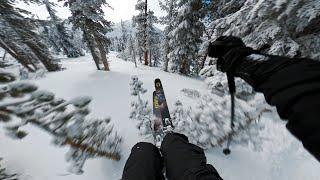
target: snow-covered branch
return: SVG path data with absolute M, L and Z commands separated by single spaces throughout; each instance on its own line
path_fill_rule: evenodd
M 91 97 L 78 97 L 68 101 L 59 98 L 55 98 L 55 94 L 45 91 L 37 90 L 37 86 L 27 83 L 16 82 L 0 86 L 0 99 L 2 102 L 0 105 L 0 120 L 6 123 L 4 127 L 10 137 L 21 139 L 27 135 L 27 132 L 22 131 L 21 127 L 30 124 L 39 128 L 52 135 L 54 139 L 54 144 L 61 146 L 67 145 L 70 147 L 68 155 L 68 161 L 71 161 L 72 165 L 71 171 L 75 173 L 81 173 L 83 166 L 87 158 L 104 157 L 116 160 L 121 159 L 119 145 L 123 139 L 115 132 L 110 119 L 90 119 L 86 117 L 90 112 L 88 106 L 91 101 Z M 10 79 L 8 74 L 1 73 L 5 75 L 0 75 L 0 79 Z
M 250 105 L 241 99 L 237 99 L 236 103 L 235 120 L 235 127 L 233 131 L 230 126 L 230 101 L 228 96 L 222 97 L 213 94 L 209 94 L 202 97 L 199 101 L 197 106 L 193 108 L 189 107 L 184 107 L 180 101 L 177 101 L 173 110 L 172 120 L 175 126 L 175 131 L 185 134 L 191 142 L 207 149 L 212 147 L 221 146 L 228 140 L 230 136 L 233 138 L 233 142 L 240 144 L 248 144 L 249 141 L 259 150 L 259 140 L 259 136 L 252 137 L 253 133 L 256 136 L 263 127 L 263 126 L 259 121 L 261 115 L 270 110 L 262 106 L 256 106 Z
M 18 179 L 16 174 L 10 174 L 6 172 L 6 168 L 3 168 L 1 163 L 2 159 L 1 157 L 0 159 L 0 180 L 16 180 Z
M 242 37 L 246 44 L 254 48 L 259 48 L 264 44 L 272 45 L 268 52 L 275 55 L 299 56 L 308 57 L 319 59 L 320 55 L 318 50 L 320 45 L 320 33 L 317 27 L 318 27 L 320 19 L 320 4 L 318 0 L 308 0 L 304 1 L 296 0 L 277 0 L 273 1 L 265 0 L 247 0 L 244 2 L 241 0 L 235 11 L 228 12 L 227 15 L 212 22 L 211 27 L 214 29 L 213 40 L 222 35 L 230 35 Z M 216 10 L 220 13 L 224 14 L 224 8 Z

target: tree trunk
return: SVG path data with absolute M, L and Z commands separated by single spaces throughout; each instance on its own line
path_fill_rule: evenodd
M 95 48 L 94 42 L 93 41 L 91 36 L 90 38 L 89 32 L 83 31 L 83 34 L 84 38 L 86 41 L 89 48 L 94 61 L 97 68 L 97 70 L 101 70 L 99 64 L 99 56 L 98 56 L 96 51 Z
M 142 56 L 141 52 L 138 52 L 139 54 L 138 53 L 139 57 L 139 61 L 142 65 Z
M 109 65 L 106 54 L 106 51 L 104 47 L 99 41 L 100 40 L 95 40 L 98 41 L 97 44 L 100 54 L 100 57 L 102 62 L 104 66 L 104 70 L 106 71 L 110 71 Z
M 183 75 L 188 75 L 189 73 L 189 69 L 188 60 L 185 58 L 184 57 L 181 65 L 180 73 L 185 74 Z
M 5 51 L 2 59 L 4 63 L 7 53 L 6 49 Z
M 165 51 L 164 66 L 164 71 L 168 72 L 168 68 L 169 60 L 168 56 L 170 52 L 169 49 L 169 40 L 166 36 L 165 45 Z
M 101 43 L 101 39 L 98 38 L 100 37 L 98 37 L 94 35 L 93 34 L 96 43 L 95 43 L 99 50 L 100 58 L 100 59 L 102 62 L 104 66 L 104 70 L 106 71 L 110 71 L 109 65 L 106 54 L 107 54 L 106 50 L 102 42 Z
M 18 46 L 16 46 L 13 42 L 8 44 L 3 41 L 0 38 L 0 46 L 13 57 L 23 66 L 31 72 L 34 72 L 38 69 L 32 69 L 32 68 L 28 66 L 28 61 L 29 61 L 26 57 L 26 55 L 20 51 L 19 52 Z
M 136 52 L 134 48 L 132 50 L 132 54 L 133 56 L 132 57 L 134 61 L 136 69 L 137 67 L 137 63 L 136 56 Z
M 152 67 L 152 61 L 151 48 L 149 46 L 149 66 Z
M 207 53 L 202 57 L 200 57 L 200 62 L 201 60 L 200 64 L 201 62 L 200 66 L 200 70 L 204 68 L 207 56 L 208 53 Z
M 26 44 L 38 58 L 46 68 L 49 72 L 58 71 L 61 69 L 58 64 L 53 63 L 53 58 L 48 53 L 50 52 L 44 51 L 43 47 L 45 47 L 46 46 L 39 41 L 36 42 L 32 41 L 25 41 Z
M 145 11 L 144 16 L 145 14 L 144 25 L 144 46 L 143 44 L 144 48 L 143 46 L 144 52 L 144 63 L 147 67 L 148 63 L 148 56 L 147 41 L 148 34 L 147 31 L 147 14 L 148 16 L 147 11 L 147 0 L 145 0 L 145 9 L 144 9 Z

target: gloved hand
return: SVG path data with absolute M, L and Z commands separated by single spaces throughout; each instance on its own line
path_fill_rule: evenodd
M 257 52 L 251 48 L 247 47 L 246 47 L 242 40 L 240 38 L 232 36 L 222 36 L 218 38 L 217 39 L 217 40 L 212 43 L 209 44 L 208 51 L 208 56 L 218 58 L 217 64 L 217 68 L 219 71 L 226 72 L 233 74 L 235 74 L 234 73 L 236 69 L 241 63 L 243 58 L 255 52 Z
M 256 51 L 249 47 L 237 47 L 230 49 L 222 58 L 218 58 L 217 64 L 217 68 L 219 71 L 231 73 L 231 74 L 235 75 L 236 70 L 238 70 L 235 68 L 240 68 L 242 63 L 244 62 L 244 58 L 256 52 Z

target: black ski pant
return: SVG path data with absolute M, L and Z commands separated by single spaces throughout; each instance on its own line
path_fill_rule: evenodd
M 188 138 L 182 134 L 170 133 L 165 136 L 159 152 L 157 147 L 150 143 L 140 142 L 134 146 L 124 168 L 122 180 L 165 180 L 163 173 L 164 166 L 165 167 L 168 180 L 222 180 L 215 168 L 211 165 L 207 164 L 205 155 L 203 149 L 195 145 L 188 142 Z

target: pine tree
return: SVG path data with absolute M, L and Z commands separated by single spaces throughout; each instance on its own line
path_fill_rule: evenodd
M 99 70 L 101 69 L 99 65 L 100 61 L 104 64 L 104 70 L 109 71 L 109 64 L 107 58 L 108 48 L 110 45 L 110 39 L 107 38 L 106 33 L 111 31 L 111 22 L 106 20 L 104 17 L 104 13 L 102 9 L 103 6 L 107 6 L 110 7 L 105 0 L 66 0 L 66 3 L 69 7 L 72 13 L 72 15 L 69 19 L 73 24 L 75 28 L 80 28 L 82 31 L 84 40 L 87 44 L 88 48 L 89 48 L 97 68 Z
M 161 51 L 160 50 L 160 32 L 157 31 L 154 25 L 154 24 L 158 22 L 158 20 L 156 16 L 155 17 L 154 12 L 149 10 L 148 12 L 147 21 L 147 35 L 148 33 L 147 40 L 147 44 L 149 55 L 149 66 L 158 66 L 160 63 L 160 59 L 159 59 Z
M 136 46 L 135 41 L 133 37 L 131 32 L 130 32 L 126 35 L 128 36 L 127 38 L 127 42 L 125 46 L 125 50 L 121 53 L 120 52 L 119 57 L 125 60 L 127 60 L 131 61 L 135 63 L 135 67 L 137 67 L 136 56 Z
M 120 52 L 124 51 L 126 48 L 127 43 L 128 39 L 128 31 L 126 26 L 124 22 L 121 20 L 121 25 L 120 23 L 121 27 L 121 40 L 120 45 L 121 43 L 120 48 L 121 46 Z
M 220 10 L 220 14 L 230 14 L 227 16 L 223 16 L 211 23 L 211 27 L 214 31 L 212 38 L 213 40 L 222 35 L 232 35 L 242 37 L 246 44 L 254 48 L 259 48 L 265 44 L 272 45 L 268 52 L 268 53 L 276 55 L 286 55 L 291 57 L 298 56 L 320 59 L 320 54 L 318 50 L 320 46 L 320 33 L 317 27 L 320 20 L 319 1 L 315 0 L 309 0 L 303 1 L 295 0 L 291 1 L 285 0 L 277 0 L 273 1 L 261 0 L 248 0 L 244 1 L 236 1 L 230 4 L 233 7 L 231 12 L 224 8 Z
M 201 38 L 203 34 L 203 25 L 201 21 L 201 13 L 198 12 L 201 8 L 202 4 L 200 0 L 191 0 L 189 1 L 185 0 L 181 0 L 178 5 L 180 6 L 176 19 L 174 23 L 175 28 L 171 33 L 171 37 L 169 44 L 172 48 L 169 54 L 169 57 L 171 61 L 171 71 L 180 73 L 186 75 L 190 75 L 195 74 L 197 69 L 197 65 L 196 61 L 199 48 L 199 44 L 201 43 Z
M 221 3 L 223 1 L 218 1 L 202 0 L 203 4 L 203 6 L 200 11 L 201 12 L 203 16 L 202 21 L 204 25 L 204 34 L 202 38 L 202 43 L 199 50 L 197 62 L 198 64 L 197 72 L 198 72 L 205 67 L 206 61 L 210 58 L 207 58 L 208 54 L 206 53 L 208 53 L 207 48 L 208 50 L 209 42 L 211 41 L 211 37 L 213 33 L 213 29 L 210 26 L 211 23 L 216 19 L 217 19 L 218 14 L 216 14 L 216 10 L 213 14 L 212 8 L 213 10 L 213 6 L 218 4 L 222 6 Z
M 174 27 L 174 22 L 178 12 L 177 13 L 178 7 L 177 0 L 160 0 L 159 3 L 161 9 L 166 12 L 166 16 L 160 17 L 160 23 L 166 26 L 164 30 L 164 35 L 165 37 L 163 45 L 164 53 L 163 52 L 164 65 L 163 67 L 164 71 L 168 71 L 169 55 L 169 54 L 172 49 L 172 47 L 170 47 L 170 42 L 169 44 L 171 37 L 171 32 L 173 31 Z
M 230 136 L 233 138 L 232 144 L 233 143 L 244 145 L 252 142 L 256 149 L 259 149 L 262 142 L 261 136 L 259 136 L 259 131 L 264 128 L 263 124 L 259 123 L 259 120 L 262 113 L 269 110 L 265 108 L 265 104 L 256 104 L 259 108 L 254 105 L 250 105 L 239 99 L 236 100 L 235 123 L 233 131 L 230 126 L 230 102 L 228 97 L 226 96 L 222 98 L 214 94 L 208 94 L 201 97 L 197 106 L 193 108 L 189 107 L 187 108 L 179 101 L 175 103 L 175 107 L 173 108 L 172 123 L 174 121 L 175 131 L 185 134 L 191 142 L 200 146 L 205 149 L 220 146 L 227 142 Z
M 139 49 L 138 50 L 139 58 L 140 60 L 144 59 L 144 65 L 148 65 L 149 64 L 148 57 L 148 41 L 147 22 L 148 15 L 147 10 L 148 12 L 147 7 L 148 7 L 147 0 L 138 0 L 136 6 L 135 4 L 135 8 L 138 12 L 139 10 L 139 14 L 133 17 L 133 24 L 135 25 L 137 30 L 136 35 L 135 35 L 138 40 L 138 45 Z
M 120 148 L 121 138 L 115 131 L 110 119 L 92 119 L 87 117 L 90 112 L 88 106 L 91 101 L 91 97 L 78 97 L 68 101 L 60 98 L 56 98 L 54 94 L 48 91 L 38 90 L 38 87 L 32 84 L 23 82 L 15 82 L 15 76 L 6 72 L 0 71 L 0 83 L 6 85 L 0 86 L 0 100 L 6 100 L 5 103 L 1 103 L 0 108 L 0 122 L 5 124 L 4 128 L 6 132 L 11 138 L 20 139 L 28 135 L 24 130 L 21 130 L 23 126 L 32 125 L 41 129 L 45 132 L 50 134 L 54 139 L 54 144 L 58 146 L 67 146 L 70 148 L 67 154 L 67 159 L 71 164 L 70 171 L 77 174 L 82 173 L 82 167 L 87 159 L 97 157 L 104 157 L 116 160 L 120 160 Z M 10 121 L 14 118 L 14 122 Z
M 130 55 L 133 62 L 135 63 L 135 67 L 137 67 L 136 56 L 136 51 L 135 42 L 133 38 L 131 33 L 130 32 L 129 37 L 128 43 L 127 47 L 129 54 Z
M 65 29 L 64 24 L 60 18 L 56 16 L 56 12 L 53 7 L 55 6 L 55 4 L 51 2 L 48 1 L 50 0 L 45 0 L 43 1 L 50 16 L 50 24 L 48 28 L 47 29 L 50 40 L 55 49 L 59 52 L 60 49 L 62 49 L 63 53 L 69 57 L 78 57 L 82 55 L 81 49 L 77 49 L 73 43 L 72 45 L 71 38 L 67 32 L 66 27 Z
M 131 81 L 130 83 L 131 91 L 131 95 L 136 99 L 130 103 L 132 108 L 130 115 L 130 119 L 134 120 L 137 124 L 136 125 L 141 135 L 151 134 L 152 131 L 151 126 L 152 125 L 151 120 L 151 110 L 148 104 L 148 101 L 144 101 L 141 96 L 147 92 L 147 90 L 143 88 L 143 82 L 139 80 L 137 76 L 133 76 Z
M 39 60 L 48 71 L 55 71 L 60 70 L 60 66 L 55 62 L 42 38 L 35 32 L 36 26 L 33 19 L 24 17 L 22 14 L 28 13 L 27 11 L 16 8 L 13 6 L 14 0 L 3 0 L 0 4 L 0 42 L 0 46 L 3 48 L 13 57 L 26 68 L 30 71 L 36 71 L 38 68 L 37 64 Z

